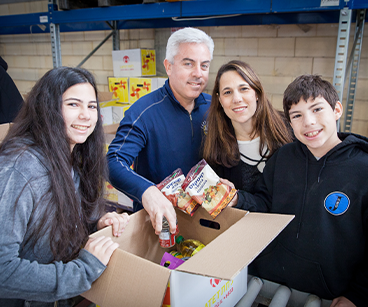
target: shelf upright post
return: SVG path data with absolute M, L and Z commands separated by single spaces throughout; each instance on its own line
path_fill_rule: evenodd
M 115 20 L 112 22 L 113 38 L 112 40 L 113 44 L 113 50 L 120 50 L 120 33 L 118 27 L 118 22 L 119 21 Z
M 61 54 L 60 35 L 60 25 L 58 24 L 53 23 L 53 16 L 54 8 L 58 6 L 57 5 L 56 0 L 48 0 L 48 7 L 49 15 L 50 27 L 51 45 L 52 49 L 53 67 L 56 68 L 62 66 Z
M 356 21 L 356 26 L 355 31 L 354 42 L 353 46 L 347 67 L 347 69 L 350 69 L 350 73 L 348 91 L 345 111 L 344 124 L 343 132 L 351 132 L 352 126 L 354 106 L 356 89 L 358 78 L 359 67 L 363 36 L 366 11 L 365 9 L 357 10 Z
M 344 7 L 340 12 L 340 16 L 339 23 L 337 43 L 336 50 L 334 71 L 333 84 L 338 94 L 340 102 L 342 102 L 343 93 L 345 77 L 346 70 L 347 56 L 349 39 L 351 20 L 352 11 L 346 7 Z M 338 120 L 337 125 L 338 131 L 340 126 L 340 120 Z

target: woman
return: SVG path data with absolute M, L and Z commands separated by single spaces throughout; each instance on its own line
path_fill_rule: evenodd
M 243 62 L 234 60 L 222 66 L 217 73 L 207 120 L 207 135 L 205 140 L 203 157 L 213 168 L 219 176 L 232 182 L 236 188 L 252 193 L 256 183 L 262 172 L 266 161 L 278 148 L 287 143 L 292 141 L 291 133 L 282 117 L 281 113 L 275 110 L 267 98 L 262 85 L 257 75 L 249 65 Z
M 104 215 L 105 202 L 103 198 L 103 189 L 106 176 L 105 146 L 99 106 L 97 99 L 97 89 L 94 78 L 88 71 L 78 68 L 59 67 L 48 72 L 35 84 L 18 116 L 15 120 L 0 147 L 0 222 L 2 226 L 0 232 L 0 306 L 54 306 L 54 301 L 59 301 L 57 306 L 72 306 L 74 297 L 88 290 L 93 282 L 102 274 L 113 252 L 119 246 L 109 238 L 101 237 L 88 240 L 88 235 L 92 232 L 112 224 L 113 235 L 120 236 L 129 219 L 127 214 L 108 213 Z

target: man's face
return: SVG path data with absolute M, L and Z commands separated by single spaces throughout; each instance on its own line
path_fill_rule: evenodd
M 164 63 L 167 74 L 169 78 L 170 86 L 176 98 L 184 107 L 189 104 L 193 103 L 194 99 L 198 97 L 206 87 L 208 81 L 209 69 L 211 57 L 208 47 L 204 44 L 192 43 L 183 43 L 179 45 L 179 50 L 177 54 L 174 58 L 174 63 L 170 63 L 166 58 Z
M 319 96 L 314 99 L 310 98 L 306 101 L 302 99 L 296 104 L 292 105 L 289 111 L 291 125 L 295 135 L 298 140 L 306 145 L 313 155 L 317 157 L 322 157 L 330 150 L 337 145 L 340 141 L 337 135 L 336 121 L 341 117 L 343 108 L 340 102 L 336 102 L 335 111 L 323 97 Z

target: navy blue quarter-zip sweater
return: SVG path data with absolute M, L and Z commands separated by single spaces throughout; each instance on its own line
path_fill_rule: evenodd
M 200 150 L 205 124 L 205 114 L 209 107 L 211 99 L 210 95 L 203 93 L 195 100 L 195 106 L 191 114 L 176 100 L 167 80 L 162 88 L 142 97 L 127 110 L 114 139 L 110 146 L 107 154 L 110 176 L 110 181 L 113 186 L 134 200 L 134 212 L 142 208 L 141 201 L 143 192 L 151 186 L 159 183 L 176 169 L 181 168 L 185 175 L 201 158 Z M 134 163 L 134 171 L 129 167 Z
M 283 146 L 268 160 L 261 179 L 258 184 L 254 195 L 244 192 L 239 193 L 238 208 L 254 211 L 289 214 L 294 214 L 295 218 L 252 264 L 250 268 L 250 273 L 301 291 L 315 294 L 325 299 L 331 299 L 344 295 L 357 306 L 368 306 L 368 186 L 367 182 L 368 166 L 368 139 L 357 135 L 340 133 L 339 138 L 343 141 L 332 149 L 323 157 L 318 160 L 313 156 L 306 146 L 298 141 Z

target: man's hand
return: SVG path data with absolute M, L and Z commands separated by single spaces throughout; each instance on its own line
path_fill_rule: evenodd
M 112 234 L 117 237 L 121 235 L 129 221 L 130 217 L 127 213 L 117 214 L 119 213 L 113 212 L 108 212 L 110 213 L 106 213 L 103 217 L 101 217 L 97 224 L 97 229 L 99 230 L 105 227 L 112 225 Z
M 341 296 L 334 299 L 331 304 L 330 307 L 356 307 L 356 305 L 354 304 L 349 300 L 345 297 Z
M 176 213 L 171 202 L 166 198 L 156 186 L 151 186 L 143 193 L 142 198 L 142 204 L 145 209 L 149 215 L 154 229 L 157 236 L 161 232 L 162 228 L 163 216 L 165 216 L 170 226 L 170 232 L 175 234 L 176 230 Z

